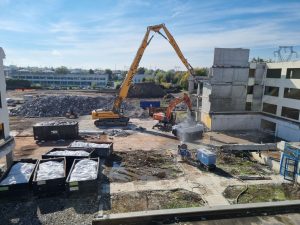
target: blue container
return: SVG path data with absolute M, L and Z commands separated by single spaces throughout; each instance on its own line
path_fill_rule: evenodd
M 160 101 L 140 101 L 140 107 L 144 109 L 152 107 L 160 107 Z
M 206 149 L 198 149 L 197 152 L 197 160 L 201 163 L 207 166 L 212 166 L 216 164 L 216 154 Z

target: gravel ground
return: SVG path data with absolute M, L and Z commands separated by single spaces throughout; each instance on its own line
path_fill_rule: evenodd
M 53 225 L 78 224 L 82 225 L 87 224 L 91 224 L 93 218 L 97 215 L 99 208 L 99 203 L 96 196 L 91 198 L 91 196 L 84 198 L 72 198 L 56 197 L 39 199 L 35 199 L 27 201 L 21 202 L 20 201 L 16 202 L 0 202 L 0 225 L 12 224 L 35 225 Z

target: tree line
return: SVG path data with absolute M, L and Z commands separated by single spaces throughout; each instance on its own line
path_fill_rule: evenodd
M 181 71 L 169 70 L 167 71 L 159 69 L 155 70 L 149 69 L 143 67 L 139 67 L 141 68 L 138 68 L 137 74 L 144 74 L 153 75 L 153 77 L 149 78 L 145 78 L 144 77 L 143 82 L 154 82 L 158 84 L 162 85 L 167 88 L 174 87 L 179 87 L 182 89 L 187 89 L 188 87 L 188 79 L 190 75 L 188 71 Z M 194 70 L 195 74 L 193 75 L 198 76 L 208 76 L 208 68 L 195 68 Z

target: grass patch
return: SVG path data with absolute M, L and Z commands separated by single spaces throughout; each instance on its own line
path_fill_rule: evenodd
M 300 199 L 300 188 L 298 185 L 288 184 L 262 184 L 258 185 L 249 185 L 247 190 L 238 198 L 238 203 L 246 203 L 267 202 L 290 200 Z M 232 203 L 236 203 L 235 200 L 240 193 L 245 189 L 245 186 L 238 185 L 236 186 L 228 186 L 223 193 L 224 197 L 228 199 L 228 201 Z

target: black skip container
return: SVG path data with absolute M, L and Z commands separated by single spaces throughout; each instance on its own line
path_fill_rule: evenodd
M 60 158 L 64 157 L 66 161 L 66 174 L 67 176 L 72 166 L 74 160 L 77 159 L 90 158 L 95 156 L 94 149 L 90 148 L 54 148 L 52 149 L 46 153 L 42 155 L 42 159 L 59 158 Z M 87 156 L 73 156 L 55 155 L 49 155 L 50 152 L 59 151 L 65 151 L 63 150 L 76 151 L 85 151 L 89 153 L 89 155 Z
M 0 179 L 0 182 L 4 180 L 6 178 L 10 171 L 13 165 L 14 165 L 20 162 L 27 163 L 31 163 L 35 164 L 34 168 L 27 183 L 12 184 L 6 185 L 1 185 L 0 188 L 0 197 L 28 197 L 31 193 L 32 188 L 32 184 L 33 176 L 37 165 L 37 161 L 39 160 L 33 159 L 20 159 L 22 160 L 14 161 L 13 161 L 12 165 L 8 168 Z
M 50 196 L 62 194 L 65 190 L 66 170 L 66 161 L 64 157 L 60 157 L 62 158 L 40 159 L 36 167 L 32 183 L 33 187 L 33 191 L 35 195 L 42 196 Z M 48 161 L 52 161 L 63 162 L 64 166 L 64 177 L 45 180 L 37 181 L 37 174 L 39 167 L 40 164 Z
M 62 139 L 66 140 L 70 139 L 74 139 L 78 138 L 79 133 L 78 122 L 76 121 L 71 121 L 67 122 L 45 122 L 39 123 L 33 126 L 34 141 L 35 140 L 40 140 L 38 141 L 45 140 L 43 141 L 54 140 L 58 140 Z
M 99 169 L 99 158 L 91 158 L 89 159 L 97 162 L 97 178 L 92 180 L 76 181 L 74 181 L 70 182 L 70 180 L 71 174 L 75 167 L 75 165 L 82 159 L 75 159 L 70 171 L 70 172 L 66 180 L 66 190 L 68 194 L 91 194 L 89 195 L 95 194 L 98 192 L 99 184 L 99 176 L 100 178 Z

